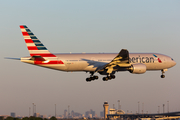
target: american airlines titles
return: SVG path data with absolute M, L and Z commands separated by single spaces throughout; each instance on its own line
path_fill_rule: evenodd
M 131 64 L 132 63 L 154 63 L 154 58 L 152 57 L 142 57 L 138 56 L 140 57 L 133 57 L 129 58 Z

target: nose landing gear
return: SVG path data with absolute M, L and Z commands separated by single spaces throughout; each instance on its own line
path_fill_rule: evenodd
M 161 78 L 165 78 L 165 74 L 164 76 L 165 71 L 167 71 L 167 69 L 162 69 L 161 71 L 162 73 Z
M 165 78 L 165 75 L 161 75 L 161 78 Z

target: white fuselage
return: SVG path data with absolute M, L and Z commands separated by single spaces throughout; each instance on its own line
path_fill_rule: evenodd
M 54 60 L 55 59 L 57 60 L 57 64 L 48 64 L 48 62 L 44 62 L 44 64 L 35 64 L 36 65 L 53 69 L 64 71 L 94 71 L 98 68 L 96 67 L 102 66 L 110 62 L 116 57 L 118 53 L 80 53 L 74 54 L 68 53 L 70 54 L 53 54 L 57 57 L 52 59 Z M 177 63 L 170 57 L 162 54 L 152 53 L 130 53 L 129 56 L 130 60 L 130 64 L 134 64 L 141 63 L 146 65 L 146 69 L 149 70 L 158 70 L 167 69 L 174 66 Z M 28 60 L 31 57 L 24 57 L 20 59 L 22 60 L 20 61 L 33 64 L 35 63 Z M 46 57 L 47 61 L 51 61 L 51 58 L 47 58 Z M 58 60 L 63 62 L 63 64 L 59 64 Z

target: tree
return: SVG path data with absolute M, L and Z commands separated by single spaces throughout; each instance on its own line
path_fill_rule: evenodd
M 19 118 L 15 118 L 12 120 L 22 120 Z
M 23 120 L 29 120 L 29 118 L 28 117 L 24 117 L 24 118 L 21 119 Z
M 6 120 L 13 120 L 15 118 L 11 117 L 7 117 Z
M 57 118 L 53 116 L 49 119 L 52 120 L 57 120 Z
M 30 116 L 29 119 L 30 120 L 35 120 L 35 117 L 34 116 Z

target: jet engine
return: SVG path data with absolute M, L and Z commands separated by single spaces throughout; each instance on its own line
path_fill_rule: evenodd
M 130 69 L 129 67 L 129 72 L 135 74 L 141 74 L 146 72 L 146 65 L 141 63 L 137 63 L 139 64 L 135 64 L 131 65 Z

